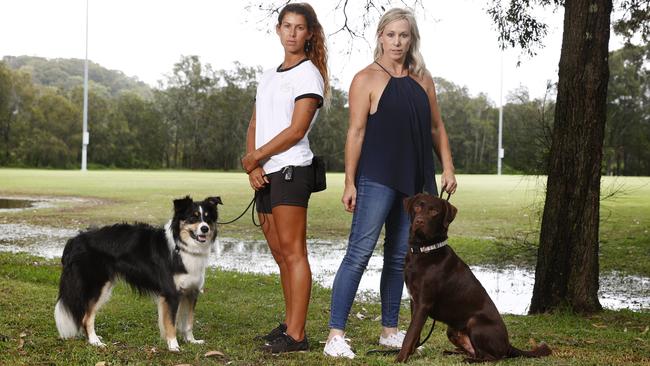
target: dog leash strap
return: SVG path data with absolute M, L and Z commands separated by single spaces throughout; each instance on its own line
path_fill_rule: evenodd
M 217 224 L 223 225 L 230 224 L 236 221 L 242 217 L 254 203 L 255 201 L 255 195 L 253 198 L 246 208 L 239 216 L 234 219 L 230 221 L 224 222 L 217 222 Z
M 441 190 L 439 196 L 439 198 L 443 199 L 443 194 L 446 192 L 443 190 Z M 447 192 L 447 196 L 446 201 L 449 201 L 451 194 L 452 193 Z
M 433 322 L 430 330 L 428 334 L 423 341 L 419 342 L 416 347 L 417 348 L 423 345 L 430 337 L 434 329 L 436 321 L 437 320 L 433 319 Z

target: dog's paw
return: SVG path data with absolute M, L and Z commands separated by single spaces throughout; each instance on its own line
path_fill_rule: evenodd
M 180 352 L 180 348 L 178 342 L 176 338 L 168 340 L 167 339 L 168 349 L 171 352 Z
M 100 338 L 96 336 L 88 338 L 88 342 L 92 345 L 98 347 L 102 347 L 102 348 L 106 346 L 100 339 Z
M 203 340 L 198 340 L 193 338 L 191 339 L 187 339 L 188 344 L 189 343 L 196 344 L 203 344 L 206 342 Z

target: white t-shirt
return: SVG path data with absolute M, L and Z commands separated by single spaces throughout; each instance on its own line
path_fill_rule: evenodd
M 255 149 L 265 144 L 285 129 L 290 126 L 296 100 L 308 97 L 320 99 L 319 108 L 322 104 L 324 89 L 324 81 L 319 71 L 310 60 L 306 59 L 295 66 L 281 70 L 280 68 L 268 70 L 264 72 L 259 82 L 256 94 L 256 114 Z M 308 135 L 318 114 L 317 110 L 304 137 L 297 143 L 287 150 L 272 156 L 268 160 L 261 162 L 265 173 L 273 173 L 288 165 L 301 166 L 307 166 L 311 164 L 313 156 L 309 143 Z

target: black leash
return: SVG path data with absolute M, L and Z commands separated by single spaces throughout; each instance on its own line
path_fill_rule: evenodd
M 238 220 L 248 211 L 251 206 L 255 206 L 254 205 L 256 198 L 256 193 L 255 193 L 251 201 L 242 213 L 234 219 L 226 222 L 217 222 L 217 224 L 224 225 L 230 224 Z M 253 219 L 253 223 L 255 224 L 254 217 Z M 254 208 L 252 212 L 254 213 Z
M 384 350 L 380 350 L 374 349 L 376 350 L 370 350 L 366 353 L 367 355 L 374 354 L 374 353 L 387 355 L 390 354 L 398 353 L 402 350 L 400 349 Z M 420 342 L 416 345 L 416 349 L 422 346 L 430 337 L 434 329 L 436 321 L 437 320 L 433 319 L 433 322 L 429 332 L 425 338 L 425 339 Z

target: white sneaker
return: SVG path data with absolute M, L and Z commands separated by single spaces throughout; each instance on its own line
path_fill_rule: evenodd
M 352 359 L 356 356 L 345 339 L 341 335 L 336 335 L 326 342 L 323 352 L 326 355 L 332 357 L 344 357 Z
M 385 337 L 382 335 L 380 335 L 379 342 L 380 345 L 393 348 L 401 348 L 405 337 L 405 332 L 401 331 L 396 332 L 398 333 L 393 333 Z

